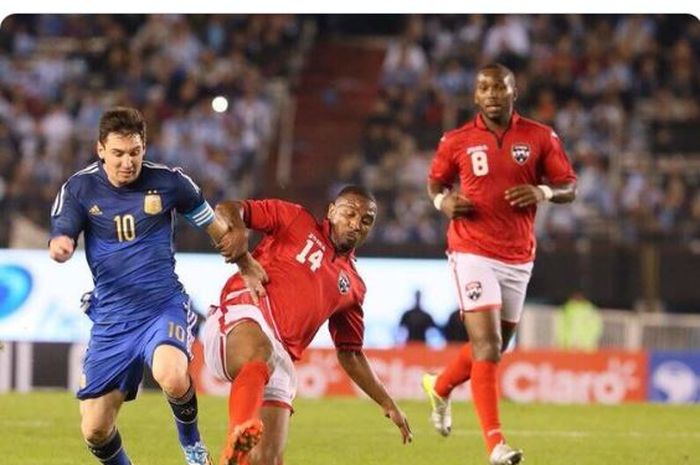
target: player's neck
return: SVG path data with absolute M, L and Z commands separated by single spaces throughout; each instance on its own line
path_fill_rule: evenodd
M 481 113 L 482 120 L 488 129 L 500 135 L 501 134 L 506 131 L 509 126 L 512 116 L 512 112 L 498 119 L 492 119 L 487 116 L 483 113 Z

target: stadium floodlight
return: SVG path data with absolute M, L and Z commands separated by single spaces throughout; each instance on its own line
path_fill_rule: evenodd
M 213 110 L 218 113 L 222 113 L 225 112 L 228 108 L 229 103 L 228 102 L 227 98 L 223 96 L 217 96 L 212 99 L 211 105 Z

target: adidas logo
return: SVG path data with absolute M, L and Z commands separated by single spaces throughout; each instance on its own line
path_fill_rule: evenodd
M 95 204 L 88 210 L 89 214 L 96 216 L 102 215 L 102 212 L 99 207 Z

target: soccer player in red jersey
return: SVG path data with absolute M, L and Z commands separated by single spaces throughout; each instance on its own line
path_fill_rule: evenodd
M 354 249 L 364 241 L 374 224 L 377 208 L 373 196 L 363 188 L 348 185 L 329 206 L 326 219 L 320 223 L 305 209 L 298 205 L 278 200 L 250 200 L 239 202 L 225 202 L 217 206 L 216 213 L 228 219 L 233 232 L 249 228 L 264 233 L 264 238 L 252 253 L 241 257 L 227 257 L 241 266 L 241 272 L 232 276 L 221 291 L 220 307 L 212 308 L 203 331 L 206 364 L 218 377 L 232 381 L 229 398 L 229 432 L 220 464 L 280 465 L 287 436 L 292 403 L 296 390 L 296 378 L 293 362 L 299 359 L 322 324 L 327 321 L 340 364 L 356 384 L 376 402 L 400 430 L 404 443 L 411 440 L 411 433 L 406 417 L 376 377 L 362 351 L 364 327 L 362 305 L 366 288 L 354 265 Z
M 446 437 L 452 429 L 449 396 L 453 388 L 470 379 L 474 405 L 479 418 L 491 465 L 514 465 L 522 460 L 522 451 L 511 447 L 505 441 L 499 418 L 496 371 L 502 352 L 507 346 L 519 322 L 535 255 L 534 219 L 538 202 L 568 203 L 574 201 L 576 177 L 557 135 L 550 127 L 520 116 L 514 109 L 517 92 L 513 72 L 499 64 L 491 64 L 480 69 L 477 75 L 474 99 L 479 111 L 475 119 L 443 136 L 433 159 L 428 180 L 428 193 L 435 206 L 451 220 L 447 231 L 449 264 L 456 284 L 460 307 L 470 342 L 463 347 L 458 357 L 437 376 L 428 374 L 423 377 L 423 386 L 432 404 L 431 418 L 436 429 Z M 457 180 L 460 189 L 451 188 Z

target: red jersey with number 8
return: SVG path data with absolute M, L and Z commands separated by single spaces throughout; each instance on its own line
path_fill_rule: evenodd
M 364 330 L 362 304 L 367 290 L 354 265 L 354 255 L 338 255 L 330 239 L 330 224 L 327 220 L 320 224 L 304 207 L 279 200 L 249 200 L 243 202 L 243 219 L 247 227 L 263 233 L 264 237 L 252 253 L 268 274 L 269 282 L 265 287 L 269 298 L 269 306 L 260 304 L 260 308 L 266 320 L 294 360 L 298 360 L 324 322 L 328 319 L 330 333 L 336 347 L 340 349 L 357 350 L 362 347 Z M 221 293 L 221 307 L 237 303 L 227 298 L 245 287 L 241 275 L 237 273 L 228 280 Z
M 450 186 L 457 180 L 460 184 L 461 192 L 474 204 L 474 210 L 466 217 L 450 221 L 447 234 L 448 250 L 471 253 L 515 264 L 528 262 L 534 259 L 536 245 L 533 228 L 536 206 L 524 208 L 512 207 L 505 198 L 505 190 L 523 184 L 537 185 L 542 183 L 559 184 L 575 182 L 576 176 L 558 137 L 552 128 L 514 113 L 506 130 L 500 137 L 486 126 L 480 115 L 462 127 L 449 132 L 442 137 L 431 165 L 429 179 Z

